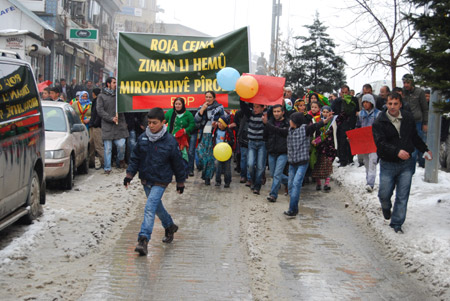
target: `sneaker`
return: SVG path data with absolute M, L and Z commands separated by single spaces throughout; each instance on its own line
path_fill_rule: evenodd
M 230 183 L 225 183 L 224 188 L 230 188 Z
M 246 183 L 247 181 L 245 177 L 241 177 L 240 179 L 240 183 Z
M 111 173 L 111 170 L 105 170 L 105 174 L 108 175 Z
M 206 179 L 205 181 L 205 185 L 209 186 L 210 184 L 210 179 Z
M 385 219 L 388 220 L 391 218 L 391 212 L 390 208 L 388 209 L 386 209 L 382 208 L 382 212 Z
M 173 241 L 174 237 L 174 233 L 177 232 L 178 228 L 178 226 L 174 224 L 172 224 L 172 225 L 165 229 L 165 236 L 162 240 L 163 243 L 171 243 Z
M 252 186 L 251 181 L 247 181 L 245 185 L 245 186 L 250 187 Z
M 260 191 L 256 189 L 254 189 L 253 192 L 254 194 L 259 195 L 260 195 Z
M 267 199 L 268 201 L 273 203 L 276 202 L 276 198 L 272 196 L 268 196 Z
M 290 211 L 285 211 L 284 214 L 286 218 L 291 219 L 296 217 L 297 213 L 289 210 Z
M 324 185 L 324 190 L 325 192 L 329 192 L 331 189 L 332 188 L 328 185 Z
M 144 236 L 140 236 L 138 239 L 138 244 L 135 249 L 135 252 L 138 252 L 140 256 L 145 256 L 148 254 L 148 250 L 147 245 L 148 247 L 148 241 L 146 237 Z
M 369 185 L 366 185 L 365 190 L 366 188 L 366 191 L 370 193 L 371 192 L 373 191 L 373 187 Z
M 220 182 L 216 182 L 215 185 L 217 187 L 221 186 L 221 183 Z
M 316 185 L 316 190 L 319 191 L 321 190 L 321 185 Z

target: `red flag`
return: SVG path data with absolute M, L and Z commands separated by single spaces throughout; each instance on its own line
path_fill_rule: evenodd
M 280 77 L 276 77 L 261 75 L 248 74 L 244 73 L 243 75 L 248 75 L 253 77 L 257 80 L 258 84 L 258 91 L 256 95 L 249 99 L 240 98 L 246 102 L 264 105 L 284 104 L 283 99 L 285 80 L 287 79 Z
M 364 127 L 352 130 L 346 132 L 351 149 L 352 155 L 359 154 L 366 154 L 376 152 L 377 149 L 373 137 L 372 130 L 372 126 L 367 126 L 369 127 Z
M 52 84 L 52 81 L 48 80 L 43 82 L 42 82 L 37 85 L 38 87 L 39 92 L 43 92 L 43 90 L 47 87 Z

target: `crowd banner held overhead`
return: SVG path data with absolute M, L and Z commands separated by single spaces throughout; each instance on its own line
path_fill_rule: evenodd
M 243 76 L 252 76 L 257 80 L 258 84 L 258 90 L 255 96 L 247 99 L 241 98 L 243 101 L 251 103 L 266 105 L 284 104 L 283 96 L 284 92 L 285 78 L 281 77 L 275 77 L 263 75 L 243 74 Z
M 233 91 L 227 91 L 221 88 L 217 82 L 216 74 L 225 67 L 232 67 L 241 74 L 249 71 L 249 59 L 248 28 L 245 27 L 218 37 L 200 37 L 120 32 L 118 43 L 117 96 L 118 112 L 146 111 L 153 107 L 172 108 L 176 97 L 184 97 L 187 109 L 196 109 L 205 102 L 204 93 L 209 90 L 216 92 L 216 100 L 227 108 L 239 108 L 239 96 Z
M 376 152 L 377 149 L 374 140 L 372 130 L 372 126 L 364 127 L 352 130 L 346 132 L 351 149 L 352 155 L 361 154 L 366 154 Z

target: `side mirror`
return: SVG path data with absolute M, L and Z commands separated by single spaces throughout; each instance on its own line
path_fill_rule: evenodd
M 81 124 L 74 124 L 71 129 L 71 132 L 83 132 L 85 128 L 85 125 Z

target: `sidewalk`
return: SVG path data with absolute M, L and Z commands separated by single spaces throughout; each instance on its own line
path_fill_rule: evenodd
M 365 167 L 358 167 L 356 162 L 355 165 L 342 168 L 334 167 L 333 178 L 344 186 L 354 199 L 356 208 L 354 210 L 359 211 L 366 216 L 369 224 L 375 231 L 380 240 L 386 244 L 394 258 L 401 259 L 405 263 L 408 273 L 418 273 L 418 279 L 425 279 L 434 285 L 433 289 L 436 296 L 443 299 L 450 299 L 450 247 L 450 173 L 439 171 L 439 183 L 427 183 L 423 181 L 424 175 L 424 168 L 417 168 L 413 178 L 406 220 L 403 226 L 404 234 L 397 234 L 389 226 L 389 221 L 384 220 L 378 198 L 379 166 L 378 166 L 375 190 L 371 193 L 365 192 Z M 392 201 L 396 198 L 394 193 Z

